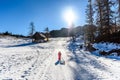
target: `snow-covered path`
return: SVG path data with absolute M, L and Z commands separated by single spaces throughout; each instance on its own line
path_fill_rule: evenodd
M 68 66 L 64 65 L 59 65 L 61 64 L 55 65 L 55 63 L 57 60 L 57 55 L 60 50 L 62 54 L 62 58 L 65 60 L 67 60 L 66 57 L 66 44 L 65 46 L 66 40 L 64 38 L 62 39 L 57 39 L 59 40 L 55 43 L 54 47 L 55 46 L 53 54 L 51 58 L 51 61 L 50 61 L 48 66 L 47 66 L 43 75 L 40 79 L 41 80 L 68 80 L 72 79 L 72 74 L 69 73 L 71 73 L 69 69 L 68 71 L 68 68 L 65 68 Z
M 29 40 L 23 39 L 16 39 L 9 37 L 5 37 L 7 38 L 1 38 L 0 41 L 0 80 L 120 80 L 119 73 L 120 75 L 120 68 L 119 61 L 114 60 L 102 57 L 95 56 L 88 52 L 83 50 L 82 48 L 81 51 L 77 45 L 76 47 L 76 43 L 73 43 L 67 42 L 68 38 L 54 38 L 50 39 L 50 42 L 46 43 L 32 44 Z M 65 61 L 65 65 L 59 65 L 61 64 L 55 65 L 55 63 L 57 60 L 57 55 L 60 50 L 62 54 L 62 57 Z

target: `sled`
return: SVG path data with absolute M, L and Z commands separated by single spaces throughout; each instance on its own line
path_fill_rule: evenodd
M 60 61 L 61 66 L 62 65 L 65 65 L 65 61 Z
M 60 63 L 59 59 L 56 63 L 55 61 L 55 65 L 58 65 Z
M 55 62 L 55 65 L 62 64 L 60 65 L 65 65 L 65 62 L 66 61 L 63 60 Z
M 62 57 L 62 60 L 60 62 L 61 65 L 65 65 L 65 61 Z

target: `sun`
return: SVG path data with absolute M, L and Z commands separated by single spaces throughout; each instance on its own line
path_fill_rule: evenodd
M 64 12 L 63 16 L 65 21 L 67 22 L 68 26 L 72 25 L 74 22 L 76 18 L 76 16 L 74 10 L 71 8 L 67 8 Z

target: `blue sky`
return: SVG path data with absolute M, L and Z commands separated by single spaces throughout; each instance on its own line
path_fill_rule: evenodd
M 63 27 L 67 27 L 67 24 L 65 20 L 64 19 L 62 14 L 63 14 L 66 8 L 71 7 L 72 7 L 74 11 L 77 16 L 77 18 L 74 22 L 75 26 L 81 25 L 81 26 L 85 24 L 85 20 L 86 16 L 85 15 L 85 11 L 87 3 L 87 0 L 0 0 L 0 32 L 3 32 L 8 31 L 13 33 L 16 34 L 28 35 L 29 30 L 30 22 L 34 22 L 35 27 L 36 31 L 41 31 L 43 32 L 46 27 L 49 27 L 50 30 L 57 29 L 59 29 Z

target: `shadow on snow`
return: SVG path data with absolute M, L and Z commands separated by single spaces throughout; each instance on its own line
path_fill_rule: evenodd
M 69 58 L 68 62 L 69 61 L 73 61 L 78 65 L 75 67 L 73 67 L 69 65 L 69 66 L 73 72 L 74 74 L 74 80 L 90 80 L 97 79 L 97 74 L 96 74 L 92 72 L 90 71 L 92 70 L 89 70 L 88 66 L 91 66 L 96 69 L 108 71 L 106 67 L 102 64 L 100 63 L 102 62 L 98 61 L 96 57 L 93 57 L 95 56 L 87 53 L 86 51 L 86 53 L 83 51 L 78 49 L 80 48 L 76 45 L 74 44 L 76 43 L 72 42 L 68 45 L 68 49 L 73 53 L 70 57 L 70 55 L 68 56 Z
M 96 79 L 95 75 L 92 74 L 87 70 L 83 67 L 79 66 L 78 68 L 78 66 L 74 68 L 75 67 L 69 66 L 73 73 L 74 78 L 73 76 L 74 80 L 91 80 Z
M 31 43 L 26 43 L 14 45 L 7 46 L 7 48 L 14 47 L 21 47 L 34 45 L 39 43 L 35 43 L 29 42 Z

